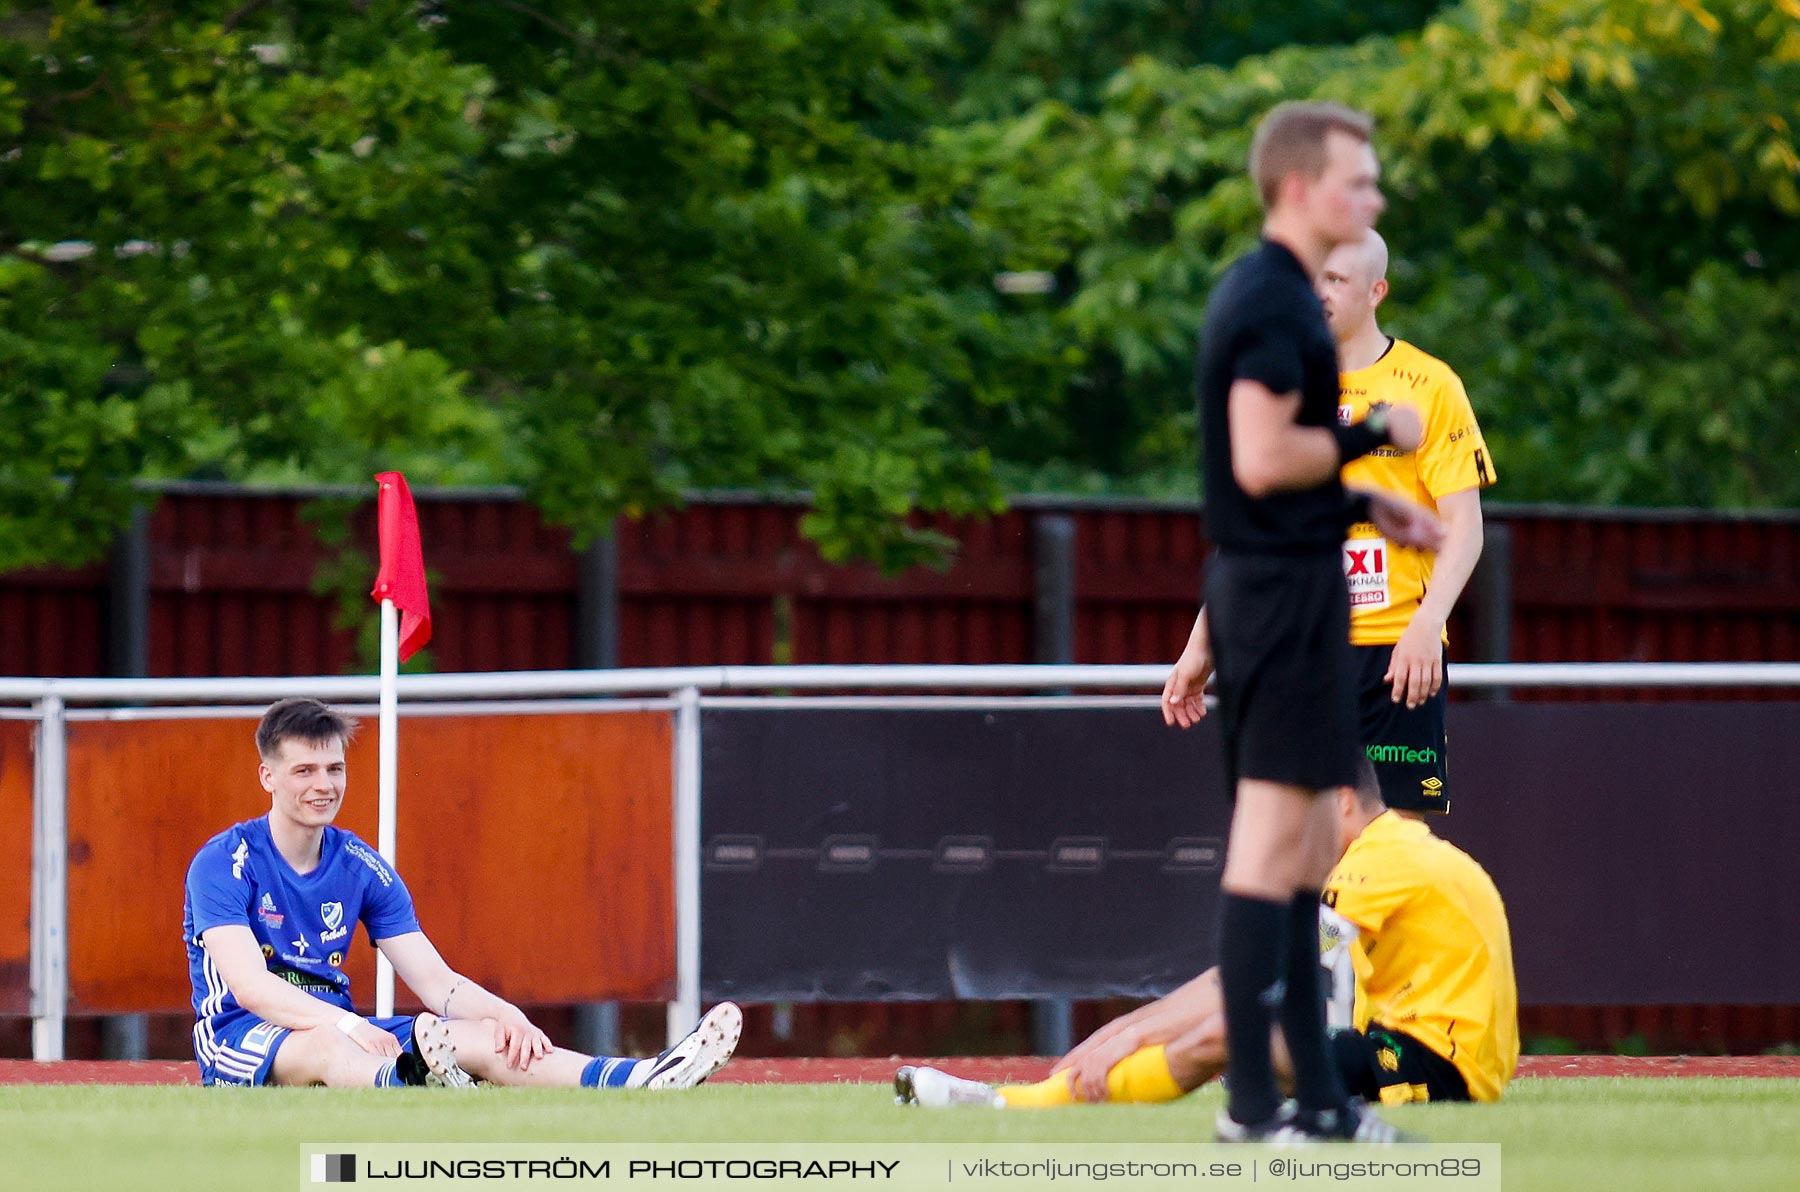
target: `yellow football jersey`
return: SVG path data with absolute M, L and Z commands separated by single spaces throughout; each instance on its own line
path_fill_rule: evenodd
M 1423 437 L 1419 450 L 1408 454 L 1387 446 L 1346 465 L 1341 472 L 1344 484 L 1388 490 L 1436 511 L 1439 496 L 1493 484 L 1497 475 L 1462 383 L 1450 366 L 1397 338 L 1387 352 L 1371 366 L 1340 375 L 1339 421 L 1342 425 L 1361 420 L 1375 403 L 1412 405 L 1422 419 Z M 1431 580 L 1434 555 L 1388 543 L 1372 523 L 1353 526 L 1343 554 L 1351 601 L 1351 642 L 1360 646 L 1397 643 L 1416 610 Z
M 1497 1100 L 1514 1073 L 1519 1054 L 1516 990 L 1509 929 L 1502 901 L 1486 871 L 1463 851 L 1432 834 L 1423 823 L 1387 811 L 1371 823 L 1348 849 L 1327 880 L 1323 902 L 1359 930 L 1350 950 L 1357 977 L 1353 1025 L 1365 1030 L 1371 1022 L 1406 1033 L 1455 1065 L 1475 1101 Z

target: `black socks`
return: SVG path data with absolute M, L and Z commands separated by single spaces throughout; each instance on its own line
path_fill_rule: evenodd
M 1260 1125 L 1274 1116 L 1281 1104 L 1271 1059 L 1271 1032 L 1275 1012 L 1284 999 L 1289 909 L 1287 904 L 1222 891 L 1220 961 L 1226 1021 L 1229 1074 L 1229 1109 L 1232 1118 L 1243 1125 Z M 1308 941 L 1317 941 L 1316 925 L 1307 934 Z
M 1271 1119 L 1282 1105 L 1271 1058 L 1271 1028 L 1279 1022 L 1293 1065 L 1296 1098 L 1303 1110 L 1321 1111 L 1341 1109 L 1347 1100 L 1326 1039 L 1319 957 L 1318 890 L 1301 890 L 1285 903 L 1226 892 L 1222 893 L 1220 958 L 1229 1054 L 1229 1105 L 1231 1117 L 1243 1125 L 1258 1125 Z

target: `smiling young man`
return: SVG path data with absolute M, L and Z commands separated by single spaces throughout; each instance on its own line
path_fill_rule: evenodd
M 268 815 L 234 825 L 205 843 L 189 866 L 183 927 L 197 1020 L 192 1034 L 205 1085 L 468 1086 L 478 1080 L 504 1085 L 683 1089 L 702 1082 L 729 1059 L 741 1031 L 742 1013 L 729 1001 L 716 1006 L 676 1045 L 653 1059 L 588 1056 L 554 1046 L 520 1009 L 452 970 L 420 927 L 406 886 L 397 872 L 362 839 L 333 825 L 348 785 L 345 749 L 357 724 L 318 700 L 289 698 L 270 706 L 257 728 L 258 776 L 271 801 Z M 359 921 L 409 989 L 434 1013 L 374 1019 L 355 1014 L 342 964 Z
M 1215 1125 L 1220 1141 L 1284 1141 L 1299 1138 L 1394 1141 L 1394 1129 L 1348 1099 L 1329 1055 L 1315 949 L 1316 903 L 1334 856 L 1329 790 L 1354 783 L 1360 753 L 1341 545 L 1348 525 L 1370 519 L 1395 542 L 1435 549 L 1442 531 L 1433 515 L 1405 499 L 1370 491 L 1349 496 L 1339 479 L 1342 465 L 1385 446 L 1408 451 L 1419 442 L 1419 419 L 1402 406 L 1346 427 L 1338 425 L 1338 357 L 1313 283 L 1332 248 L 1366 234 L 1383 207 L 1370 117 L 1337 104 L 1289 102 L 1270 111 L 1253 135 L 1248 168 L 1266 212 L 1261 244 L 1230 267 L 1208 301 L 1197 364 L 1207 524 L 1217 550 L 1207 570 L 1205 606 L 1164 688 L 1164 719 L 1187 728 L 1199 717 L 1202 687 L 1216 664 L 1228 782 L 1235 804 L 1221 883 L 1220 973 L 1234 1068 L 1228 1104 Z M 1291 1055 L 1297 1111 L 1289 1113 L 1276 1086 L 1270 1028 L 1278 1020 Z

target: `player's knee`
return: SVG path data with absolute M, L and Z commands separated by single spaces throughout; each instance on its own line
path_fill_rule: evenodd
M 497 1021 L 491 1018 L 445 1020 L 444 1025 L 448 1031 L 460 1065 L 476 1076 L 485 1076 L 490 1062 L 496 1057 L 495 1041 L 498 1030 Z
M 282 1041 L 271 1067 L 269 1083 L 285 1086 L 301 1086 L 349 1083 L 344 1077 L 343 1069 L 363 1053 L 348 1037 L 333 1029 L 294 1029 Z

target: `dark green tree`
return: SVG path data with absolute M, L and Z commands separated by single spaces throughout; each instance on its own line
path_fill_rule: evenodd
M 1800 166 L 1795 136 L 1800 90 L 1800 4 L 1733 0 L 1650 6 L 1630 0 L 1468 0 L 1413 34 L 1330 48 L 1280 51 L 1221 69 L 1138 59 L 1112 79 L 1095 113 L 1045 101 L 1015 119 L 960 127 L 973 218 L 996 229 L 1012 259 L 1061 277 L 1066 298 L 1051 310 L 1052 335 L 1073 361 L 1070 382 L 1036 411 L 1031 434 L 1014 441 L 990 418 L 989 435 L 1010 479 L 1035 486 L 1192 492 L 1191 342 L 1212 277 L 1254 234 L 1260 215 L 1241 170 L 1253 122 L 1277 100 L 1318 96 L 1347 100 L 1376 113 L 1391 205 L 1381 224 L 1397 252 L 1386 322 L 1461 370 L 1495 446 L 1506 499 L 1735 506 L 1800 503 L 1800 397 L 1796 396 L 1794 276 L 1784 265 L 1800 259 Z M 1055 446 L 1033 456 L 1033 435 Z
M 1747 505 L 1800 502 L 1795 380 L 1800 0 L 1481 0 L 1278 6 L 1136 0 L 497 0 L 482 5 L 389 0 L 208 4 L 71 1 L 0 6 L 0 567 L 93 557 L 125 514 L 143 477 L 363 481 L 379 467 L 402 467 L 418 482 L 513 482 L 583 536 L 698 486 L 808 489 L 815 499 L 807 527 L 828 554 L 901 565 L 936 556 L 944 544 L 907 520 L 914 510 L 991 510 L 1006 486 L 1192 494 L 1191 342 L 1216 271 L 1255 236 L 1259 215 L 1241 168 L 1253 123 L 1280 98 L 1330 95 L 1374 110 L 1393 204 L 1383 224 L 1397 250 L 1388 323 L 1459 367 L 1484 417 L 1508 498 Z

